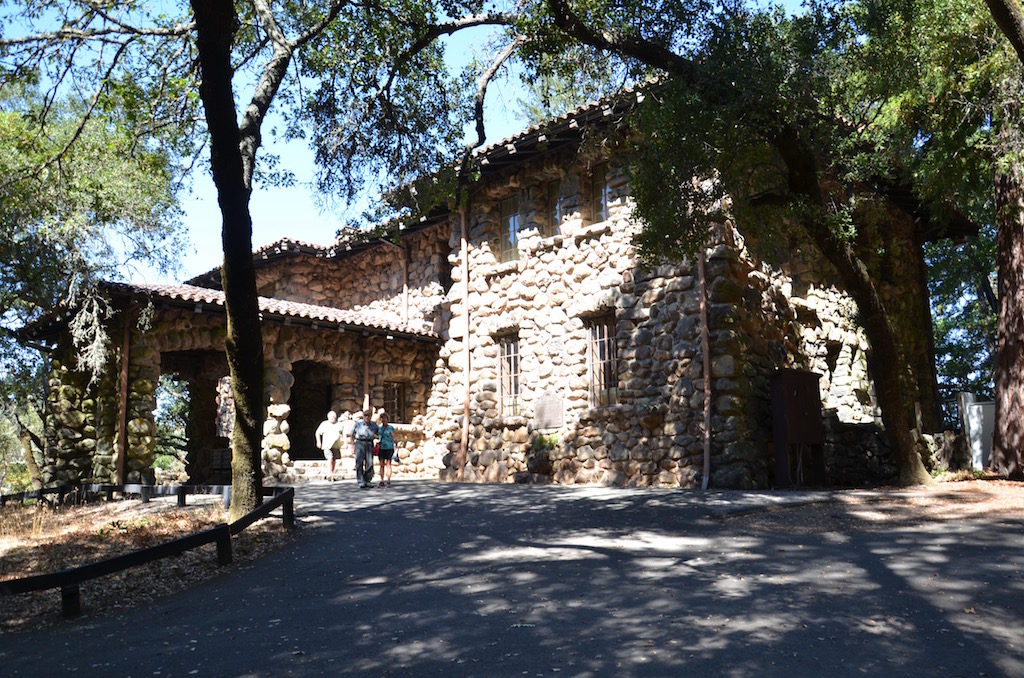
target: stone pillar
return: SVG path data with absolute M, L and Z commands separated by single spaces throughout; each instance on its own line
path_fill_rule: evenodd
M 74 483 L 90 480 L 93 464 L 92 455 L 96 448 L 96 438 L 95 399 L 90 397 L 87 376 L 68 367 L 70 352 L 64 351 L 60 359 L 52 360 L 48 384 L 49 388 L 45 428 L 47 455 L 42 470 L 44 484 L 49 486 L 67 483 Z
M 293 465 L 289 452 L 291 444 L 288 434 L 290 427 L 287 420 L 291 410 L 288 402 L 294 379 L 290 370 L 290 363 L 280 360 L 266 365 L 264 373 L 265 385 L 265 399 L 268 404 L 266 419 L 264 423 L 262 450 L 263 472 L 265 478 L 270 478 L 284 482 L 291 478 Z
M 155 479 L 153 469 L 156 444 L 156 426 L 153 413 L 156 408 L 156 388 L 160 373 L 160 354 L 153 347 L 143 344 L 137 334 L 133 337 L 133 341 L 129 379 L 126 431 L 126 482 L 131 483 L 152 483 Z
M 208 482 L 212 468 L 212 452 L 224 446 L 217 441 L 218 388 L 220 383 L 214 373 L 203 373 L 189 379 L 189 395 L 190 405 L 186 427 L 186 435 L 188 447 L 186 459 L 186 469 L 190 482 L 197 483 Z

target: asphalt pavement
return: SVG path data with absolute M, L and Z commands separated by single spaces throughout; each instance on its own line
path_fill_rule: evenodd
M 147 607 L 109 614 L 84 616 L 42 630 L 0 634 L 0 676 L 290 676 L 354 674 L 372 676 L 859 676 L 863 675 L 1024 676 L 1024 515 L 998 515 L 953 524 L 942 522 L 884 532 L 802 531 L 784 534 L 743 531 L 722 516 L 791 503 L 809 504 L 804 511 L 844 511 L 841 506 L 822 502 L 827 493 L 604 489 L 592 487 L 475 485 L 404 481 L 389 489 L 357 490 L 354 482 L 304 484 L 296 489 L 300 536 L 282 550 Z

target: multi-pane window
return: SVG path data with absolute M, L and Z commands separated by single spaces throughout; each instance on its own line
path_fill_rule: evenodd
M 616 404 L 618 400 L 618 373 L 615 323 L 613 314 L 592 319 L 587 324 L 589 333 L 588 363 L 590 378 L 590 400 L 592 408 Z
M 498 231 L 500 260 L 504 262 L 518 259 L 518 245 L 520 225 L 519 198 L 514 196 L 501 201 L 500 205 Z
M 500 356 L 499 365 L 501 392 L 501 408 L 503 416 L 514 416 L 519 414 L 520 404 L 519 335 L 512 334 L 503 336 L 498 339 Z
M 594 166 L 591 176 L 591 183 L 590 192 L 592 207 L 592 222 L 597 223 L 607 220 L 609 216 L 610 188 L 608 178 L 608 167 L 607 163 L 601 163 Z
M 561 181 L 557 179 L 546 182 L 545 189 L 546 223 L 542 225 L 544 238 L 559 234 L 562 219 L 561 186 Z
M 383 407 L 389 416 L 391 423 L 406 423 L 406 391 L 405 384 L 400 382 L 384 382 Z

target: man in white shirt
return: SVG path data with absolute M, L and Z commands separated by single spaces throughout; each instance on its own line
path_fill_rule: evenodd
M 337 414 L 332 410 L 327 413 L 327 418 L 316 429 L 315 436 L 317 448 L 323 451 L 324 457 L 329 463 L 329 474 L 324 478 L 334 481 L 335 465 L 336 461 L 340 455 L 342 425 L 337 419 Z

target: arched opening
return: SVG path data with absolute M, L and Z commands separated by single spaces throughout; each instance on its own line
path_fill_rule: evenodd
M 156 393 L 157 408 L 154 414 L 157 436 L 154 464 L 154 469 L 158 476 L 158 481 L 177 482 L 186 479 L 185 468 L 188 446 L 188 416 L 191 405 L 189 382 L 175 373 L 165 372 L 160 375 Z
M 185 471 L 189 483 L 230 484 L 230 441 L 218 425 L 218 384 L 229 371 L 222 351 L 182 351 L 162 353 L 161 358 L 161 374 L 169 376 L 168 383 L 177 385 L 185 393 L 178 395 L 187 401 L 187 406 L 177 417 L 183 420 L 183 439 Z
M 301 361 L 292 364 L 292 375 L 294 379 L 289 401 L 291 411 L 288 419 L 289 425 L 290 457 L 295 460 L 322 460 L 322 453 L 315 447 L 315 431 L 332 405 L 332 370 L 328 365 L 310 361 Z

